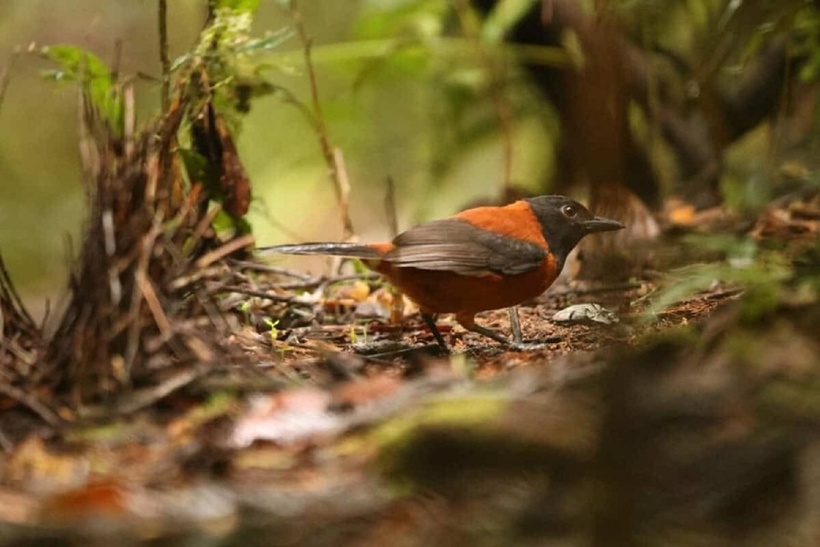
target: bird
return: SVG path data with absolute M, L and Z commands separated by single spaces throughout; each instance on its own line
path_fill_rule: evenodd
M 516 306 L 543 293 L 559 276 L 569 253 L 588 234 L 624 229 L 624 225 L 618 221 L 595 216 L 583 205 L 567 196 L 545 195 L 520 200 L 505 206 L 484 206 L 467 209 L 447 218 L 422 223 L 399 234 L 390 242 L 365 243 L 345 242 L 318 242 L 269 246 L 255 249 L 258 257 L 281 254 L 302 255 L 327 255 L 358 258 L 369 268 L 380 274 L 417 304 L 423 319 L 440 347 L 446 351 L 448 346 L 436 325 L 438 314 L 453 313 L 456 321 L 467 330 L 479 333 L 511 349 L 526 349 L 533 347 L 522 342 Z M 513 341 L 500 332 L 477 324 L 474 317 L 478 312 L 509 307 L 513 336 Z

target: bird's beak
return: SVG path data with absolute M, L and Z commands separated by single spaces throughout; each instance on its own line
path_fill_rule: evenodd
M 626 228 L 623 224 L 617 221 L 595 216 L 594 218 L 583 222 L 582 225 L 588 233 L 611 231 L 619 230 Z

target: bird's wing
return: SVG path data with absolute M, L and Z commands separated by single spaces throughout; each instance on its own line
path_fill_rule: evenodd
M 382 257 L 396 266 L 433 270 L 450 271 L 463 275 L 480 276 L 496 273 L 511 275 L 520 274 L 537 268 L 547 256 L 549 250 L 534 243 L 479 228 L 461 219 L 443 219 L 419 225 L 399 235 L 393 240 L 394 248 Z

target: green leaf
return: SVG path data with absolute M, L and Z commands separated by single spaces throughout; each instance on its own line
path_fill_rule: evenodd
M 523 17 L 527 14 L 539 0 L 501 0 L 495 6 L 485 20 L 482 30 L 482 34 L 486 43 L 498 43 L 502 41 L 509 30 Z
M 184 148 L 180 148 L 178 152 L 183 162 L 189 181 L 197 181 L 204 184 L 208 176 L 206 159 L 200 154 L 191 149 Z
M 254 13 L 260 5 L 260 0 L 217 0 L 216 5 L 217 9 L 224 8 L 239 12 Z
M 82 72 L 91 78 L 98 78 L 110 81 L 111 77 L 109 69 L 101 59 L 92 53 L 75 46 L 69 45 L 44 46 L 41 51 L 43 55 L 59 64 L 63 71 L 76 77 Z
M 654 300 L 648 311 L 652 315 L 673 304 L 692 297 L 696 293 L 709 289 L 716 281 L 743 288 L 748 292 L 743 303 L 744 312 L 759 314 L 776 302 L 783 283 L 792 278 L 794 269 L 785 261 L 783 256 L 776 253 L 768 253 L 755 261 L 741 266 L 734 266 L 730 263 L 699 264 L 688 266 L 669 272 L 669 282 L 666 288 L 662 289 Z
M 96 55 L 76 46 L 63 44 L 43 47 L 39 53 L 59 65 L 59 69 L 43 71 L 43 77 L 56 82 L 71 81 L 81 82 L 86 89 L 94 106 L 101 112 L 112 128 L 121 133 L 123 129 L 123 106 L 120 94 L 113 75 L 105 63 Z
M 251 226 L 245 218 L 237 218 L 232 216 L 224 210 L 220 210 L 215 217 L 212 226 L 221 239 L 226 240 L 231 237 L 252 233 Z
M 234 51 L 237 53 L 256 53 L 265 51 L 269 51 L 274 49 L 289 39 L 294 35 L 294 29 L 286 27 L 277 31 L 271 32 L 260 38 L 250 39 L 240 44 Z

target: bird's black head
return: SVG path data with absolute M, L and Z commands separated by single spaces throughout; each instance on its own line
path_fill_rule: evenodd
M 565 196 L 550 195 L 526 199 L 541 224 L 543 234 L 552 252 L 558 261 L 559 268 L 563 267 L 564 262 L 568 254 L 580 241 L 586 235 L 597 232 L 611 231 L 623 229 L 624 225 L 616 221 L 595 216 L 581 204 Z

